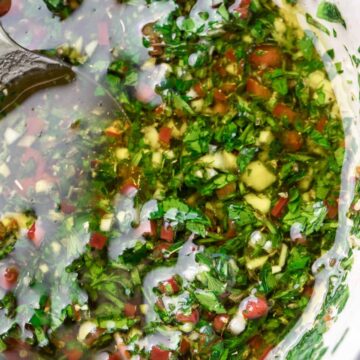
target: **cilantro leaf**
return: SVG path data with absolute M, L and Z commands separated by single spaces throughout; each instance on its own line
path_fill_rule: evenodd
M 222 304 L 219 301 L 214 293 L 215 292 L 203 290 L 197 290 L 194 294 L 196 298 L 202 306 L 208 310 L 209 311 L 214 312 L 218 314 L 225 313 L 226 311 Z
M 346 23 L 342 16 L 340 11 L 336 5 L 332 3 L 327 1 L 324 1 L 319 4 L 317 11 L 317 17 L 324 20 L 334 23 L 338 23 L 342 25 L 345 29 L 347 28 Z

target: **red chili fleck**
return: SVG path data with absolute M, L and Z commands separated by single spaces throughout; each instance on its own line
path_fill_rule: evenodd
M 282 197 L 280 197 L 276 204 L 274 206 L 271 211 L 271 215 L 277 218 L 280 218 L 283 213 L 284 210 L 289 201 L 288 198 Z
M 121 136 L 122 135 L 122 131 L 114 126 L 109 126 L 109 127 L 105 129 L 105 135 L 109 137 L 117 138 Z
M 237 183 L 234 182 L 230 183 L 221 188 L 216 190 L 217 197 L 220 199 L 223 199 L 234 193 L 235 193 L 236 189 L 236 184 Z
M 172 245 L 169 243 L 161 243 L 154 248 L 153 252 L 153 256 L 156 258 L 163 258 L 165 251 Z
M 264 316 L 267 315 L 268 311 L 269 311 L 269 307 L 266 300 L 262 298 L 250 298 L 247 302 L 245 308 L 245 310 L 243 310 L 243 317 L 250 320 L 259 318 Z
M 130 303 L 126 303 L 124 307 L 124 313 L 126 317 L 135 317 L 137 312 L 137 305 L 135 305 Z
M 199 320 L 199 311 L 196 309 L 194 309 L 190 315 L 186 315 L 181 313 L 176 314 L 176 319 L 178 322 L 185 323 L 190 323 L 197 324 Z
M 159 138 L 160 142 L 164 144 L 165 145 L 169 145 L 171 140 L 172 133 L 172 129 L 167 127 L 161 127 L 159 131 Z
M 160 237 L 161 239 L 166 241 L 172 243 L 174 239 L 174 232 L 173 228 L 169 225 L 164 224 L 162 228 L 161 227 Z
M 104 235 L 100 233 L 96 232 L 93 232 L 90 238 L 89 245 L 93 248 L 99 250 L 103 249 L 106 244 L 107 240 L 107 237 Z
M 171 353 L 169 350 L 165 350 L 158 348 L 160 347 L 153 346 L 155 347 L 152 347 L 150 355 L 150 360 L 169 360 L 171 355 Z
M 265 348 L 261 355 L 260 354 L 259 360 L 265 360 L 267 356 L 271 351 L 273 348 L 274 347 L 270 345 L 266 348 Z
M 216 101 L 225 102 L 227 101 L 227 98 L 225 94 L 219 89 L 215 89 L 214 92 L 214 98 Z
M 180 343 L 179 352 L 183 355 L 187 354 L 189 352 L 190 348 L 190 343 L 187 339 L 183 337 Z

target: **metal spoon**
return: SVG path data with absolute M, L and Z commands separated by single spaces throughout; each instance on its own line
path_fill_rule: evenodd
M 64 85 L 73 82 L 76 78 L 80 78 L 81 82 L 86 84 L 87 95 L 90 93 L 89 89 L 94 89 L 101 86 L 77 69 L 57 60 L 52 59 L 28 50 L 20 46 L 11 39 L 0 23 L 0 115 L 4 115 L 19 104 L 36 91 L 53 86 Z M 106 89 L 102 88 L 102 98 L 96 97 L 97 102 L 101 101 L 101 106 L 108 111 L 120 113 L 122 118 L 126 118 L 124 111 L 116 100 Z

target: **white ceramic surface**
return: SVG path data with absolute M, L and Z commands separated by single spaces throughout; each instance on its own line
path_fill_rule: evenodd
M 304 14 L 309 13 L 316 19 L 316 12 L 321 0 L 303 0 L 299 3 L 301 10 L 298 16 L 299 21 L 306 31 L 315 34 L 315 45 L 322 56 L 327 49 L 335 49 L 335 58 L 333 63 L 328 62 L 327 67 L 329 75 L 333 80 L 333 84 L 345 125 L 347 147 L 360 144 L 359 97 L 358 66 L 352 61 L 350 56 L 354 55 L 360 59 L 360 0 L 331 1 L 339 7 L 347 26 L 346 30 L 340 25 L 327 22 L 323 20 L 317 19 L 331 31 L 330 37 L 310 27 L 305 20 Z M 350 296 L 345 309 L 337 316 L 333 316 L 338 320 L 329 322 L 329 329 L 324 337 L 324 344 L 328 349 L 322 359 L 331 360 L 360 360 L 360 251 L 355 250 L 354 265 L 348 276 L 347 281 L 350 292 Z M 350 230 L 351 224 L 345 216 L 353 195 L 355 166 L 360 165 L 360 151 L 351 152 L 347 150 L 347 161 L 343 171 L 342 180 L 342 188 L 340 208 L 340 226 L 336 243 L 333 250 L 333 254 L 346 253 L 350 236 L 346 233 Z M 312 328 L 317 313 L 324 298 L 328 276 L 326 269 L 317 279 L 318 288 L 304 315 L 292 332 L 270 355 L 267 359 L 286 359 L 286 352 L 300 340 L 302 335 Z M 344 71 L 341 76 L 337 76 L 333 66 L 334 62 L 341 62 Z M 300 360 L 308 360 L 305 356 L 298 355 Z M 326 256 L 321 261 L 325 264 Z M 338 35 L 334 36 L 333 28 Z M 316 356 L 311 358 L 317 360 Z

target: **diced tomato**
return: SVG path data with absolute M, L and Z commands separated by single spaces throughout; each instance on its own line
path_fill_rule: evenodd
M 155 237 L 157 233 L 157 225 L 156 221 L 152 220 L 145 220 L 140 223 L 140 224 L 135 230 L 135 234 L 138 236 Z
M 271 211 L 271 215 L 277 218 L 280 218 L 288 202 L 288 198 L 282 197 L 280 197 L 277 202 L 274 206 Z
M 10 266 L 0 270 L 0 287 L 8 291 L 12 289 L 16 286 L 18 280 L 19 272 L 18 268 L 15 266 Z
M 230 195 L 235 193 L 236 191 L 236 184 L 237 183 L 233 182 L 231 183 L 230 183 L 221 188 L 216 190 L 217 197 L 220 199 L 222 199 L 226 198 Z
M 75 206 L 66 200 L 64 200 L 61 202 L 60 209 L 61 207 L 61 212 L 65 214 L 71 214 L 75 212 L 76 208 Z
M 188 353 L 190 349 L 190 343 L 187 339 L 183 337 L 180 343 L 180 345 L 179 350 L 180 354 L 184 355 Z
M 250 298 L 246 303 L 245 308 L 243 311 L 243 317 L 250 320 L 259 318 L 267 315 L 269 308 L 268 304 L 266 300 L 262 298 Z
M 2 16 L 9 12 L 11 8 L 11 5 L 12 1 L 10 0 L 0 0 L 0 16 Z
M 226 328 L 228 323 L 229 323 L 230 316 L 226 314 L 220 314 L 222 315 L 217 315 L 214 319 L 212 324 L 215 331 L 219 333 L 223 332 Z
M 140 84 L 137 86 L 136 93 L 136 99 L 143 103 L 149 103 L 155 98 L 156 94 L 153 88 L 150 86 L 146 84 Z
M 121 136 L 122 135 L 122 131 L 116 127 L 114 126 L 110 126 L 104 130 L 106 136 L 111 137 L 117 138 Z
M 138 187 L 132 179 L 127 179 L 122 185 L 120 189 L 120 192 L 124 195 L 128 197 L 134 197 L 138 191 L 139 188 Z
M 98 28 L 98 41 L 99 45 L 104 46 L 108 46 L 110 45 L 109 36 L 109 32 L 108 23 L 104 21 L 100 21 L 102 22 L 98 22 L 97 26 Z
M 158 287 L 161 293 L 164 294 L 172 295 L 177 293 L 180 291 L 180 287 L 178 283 L 175 278 L 174 279 L 173 277 L 169 279 L 160 283 L 159 287 Z
M 326 200 L 324 202 L 327 208 L 327 217 L 330 219 L 335 219 L 338 215 L 338 204 L 336 200 L 330 199 L 330 201 Z
M 268 354 L 270 353 L 273 348 L 273 346 L 269 345 L 269 346 L 265 348 L 261 355 L 260 354 L 259 360 L 264 360 L 266 359 Z
M 82 358 L 83 354 L 83 352 L 79 349 L 72 349 L 70 350 L 65 350 L 65 355 L 67 360 L 80 360 Z
M 168 350 L 164 350 L 159 348 L 159 347 L 153 346 L 150 353 L 150 360 L 169 360 L 171 355 L 171 352 Z
M 315 129 L 321 133 L 323 133 L 328 122 L 327 116 L 326 118 L 325 116 L 323 117 L 316 123 L 315 128 Z
M 288 130 L 283 133 L 282 141 L 284 146 L 287 150 L 288 150 L 292 152 L 296 152 L 300 150 L 302 148 L 303 144 L 303 139 L 301 135 L 296 131 L 292 130 Z
M 279 103 L 274 107 L 273 111 L 273 115 L 278 118 L 281 118 L 286 117 L 290 123 L 293 123 L 296 119 L 298 117 L 297 113 L 293 111 L 290 107 L 285 104 L 281 103 Z
M 214 98 L 216 101 L 225 102 L 226 102 L 227 98 L 225 94 L 220 90 L 219 89 L 215 89 L 214 92 Z
M 176 319 L 178 322 L 185 323 L 191 323 L 195 324 L 198 323 L 199 319 L 199 311 L 196 309 L 194 309 L 190 315 L 186 315 L 181 313 L 176 314 Z
M 95 232 L 93 233 L 92 233 L 90 238 L 89 245 L 93 248 L 99 250 L 103 249 L 106 244 L 107 241 L 107 237 L 101 233 Z
M 167 127 L 164 127 L 164 126 L 160 128 L 159 133 L 159 139 L 161 143 L 165 145 L 169 145 L 171 140 L 172 133 L 172 129 Z
M 164 224 L 162 228 L 161 227 L 160 237 L 161 239 L 166 241 L 172 243 L 174 239 L 174 231 L 172 227 L 170 225 Z
M 225 51 L 225 56 L 228 60 L 232 62 L 236 62 L 237 59 L 236 56 L 235 52 L 233 48 L 230 48 Z
M 126 303 L 124 307 L 124 313 L 126 317 L 135 317 L 137 312 L 137 305 L 135 305 L 130 303 Z
M 274 68 L 281 67 L 282 63 L 282 56 L 281 52 L 278 47 L 270 45 L 262 45 L 256 47 L 249 57 L 250 63 L 254 68 Z
M 27 119 L 27 126 L 26 124 L 27 133 L 30 135 L 36 136 L 40 134 L 44 127 L 44 121 L 38 118 L 34 117 L 31 117 Z M 0 3 L 1 5 L 1 0 Z
M 264 99 L 269 99 L 271 96 L 271 91 L 266 87 L 261 84 L 256 80 L 251 78 L 247 79 L 246 88 L 247 93 L 248 93 L 253 96 Z
M 196 83 L 198 84 L 195 84 L 193 88 L 194 88 L 194 90 L 200 98 L 202 98 L 206 96 L 206 94 L 203 89 L 201 83 Z
M 42 227 L 40 223 L 37 221 L 35 222 L 34 222 L 28 230 L 27 235 L 28 239 L 32 241 L 33 243 L 37 248 L 40 247 L 41 243 L 43 242 L 45 235 L 45 231 Z

